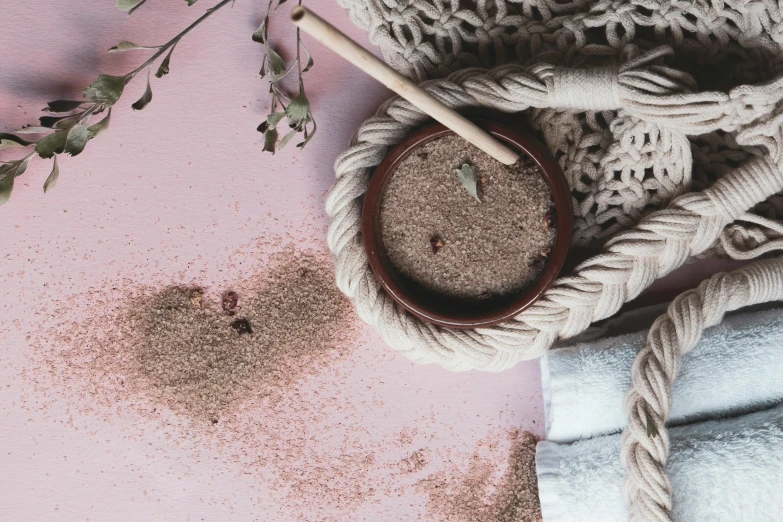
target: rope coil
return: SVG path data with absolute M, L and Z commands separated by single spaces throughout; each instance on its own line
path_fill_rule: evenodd
M 563 278 L 536 305 L 505 325 L 473 331 L 451 331 L 432 327 L 407 316 L 377 287 L 358 239 L 358 205 L 371 171 L 389 149 L 426 118 L 406 103 L 392 99 L 360 129 L 350 149 L 336 161 L 337 180 L 326 207 L 332 219 L 328 242 L 335 255 L 340 288 L 355 301 L 360 317 L 374 325 L 388 343 L 418 362 L 437 362 L 451 369 L 502 370 L 525 358 L 537 357 L 558 339 L 577 334 L 593 321 L 610 316 L 659 277 L 716 245 L 731 257 L 747 259 L 783 248 L 782 197 L 771 195 L 780 190 L 783 157 L 783 13 L 777 0 L 734 2 L 703 0 L 665 2 L 582 0 L 501 0 L 466 2 L 451 0 L 338 0 L 381 49 L 388 64 L 418 80 L 452 75 L 427 87 L 450 107 L 482 106 L 506 112 L 530 110 L 531 120 L 559 160 L 575 195 L 575 243 L 590 244 L 608 239 L 602 253 L 582 264 L 571 277 Z M 671 488 L 664 471 L 668 445 L 664 422 L 670 407 L 669 386 L 679 366 L 680 351 L 696 342 L 701 330 L 736 305 L 780 298 L 782 265 L 767 261 L 739 273 L 720 276 L 676 301 L 671 315 L 657 322 L 633 380 L 637 395 L 629 403 L 630 420 L 624 456 L 628 470 L 627 493 L 634 521 L 671 521 Z M 660 62 L 676 48 L 672 63 L 694 62 L 699 74 L 721 85 L 741 85 L 725 92 L 700 92 L 690 76 Z M 648 437 L 648 411 L 660 437 Z M 528 66 L 506 65 L 511 60 Z
M 435 327 L 410 316 L 381 291 L 370 268 L 361 241 L 361 198 L 367 188 L 369 169 L 379 164 L 391 145 L 401 141 L 406 134 L 426 120 L 426 116 L 401 98 L 394 98 L 382 106 L 377 115 L 360 127 L 352 146 L 339 157 L 335 166 L 337 179 L 327 199 L 327 212 L 331 218 L 327 242 L 335 257 L 338 287 L 353 300 L 360 317 L 377 328 L 385 341 L 415 361 L 423 363 L 436 362 L 452 370 L 478 369 L 496 371 L 510 368 L 521 360 L 538 357 L 558 339 L 572 337 L 587 328 L 592 322 L 611 316 L 659 277 L 682 265 L 688 258 L 706 251 L 721 237 L 724 227 L 756 204 L 783 189 L 783 174 L 769 156 L 751 159 L 701 193 L 684 194 L 670 203 L 668 208 L 648 215 L 632 230 L 617 234 L 606 243 L 602 254 L 578 266 L 573 275 L 559 280 L 536 304 L 506 324 L 467 332 Z M 550 102 L 544 80 L 533 80 L 536 74 L 547 78 L 554 68 L 527 73 L 511 66 L 488 72 L 477 70 L 463 71 L 446 80 L 426 83 L 426 89 L 450 107 L 489 106 L 514 111 L 530 107 L 528 102 L 543 104 Z M 671 107 L 672 98 L 687 108 L 684 99 L 718 99 L 712 93 L 690 94 L 654 94 L 670 84 L 664 78 L 682 78 L 680 74 L 649 65 L 651 60 L 667 50 L 655 50 L 632 61 L 636 69 L 623 66 L 618 72 L 623 104 L 628 88 L 647 88 L 645 107 Z M 681 111 L 668 122 L 679 126 L 683 114 L 695 114 L 707 106 L 695 102 L 696 107 Z M 626 111 L 640 107 L 639 102 L 629 102 Z M 714 114 L 714 107 L 704 113 Z M 724 124 L 714 120 L 712 126 Z
M 632 387 L 627 396 L 625 405 L 628 423 L 622 437 L 622 459 L 626 469 L 625 495 L 630 507 L 631 521 L 673 522 L 672 509 L 672 489 L 665 468 L 670 450 L 670 439 L 665 424 L 672 407 L 671 387 L 678 373 L 683 355 L 695 347 L 705 329 L 719 323 L 727 312 L 755 304 L 783 300 L 783 258 L 756 262 L 729 274 L 718 274 L 700 284 L 698 288 L 683 293 L 674 300 L 665 314 L 658 318 L 650 329 L 646 345 L 634 361 L 632 372 Z

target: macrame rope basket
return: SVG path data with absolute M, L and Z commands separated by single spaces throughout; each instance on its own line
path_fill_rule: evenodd
M 571 337 L 585 330 L 591 323 L 615 315 L 624 303 L 638 296 L 652 282 L 721 242 L 727 224 L 747 218 L 747 211 L 783 189 L 783 170 L 779 166 L 782 138 L 777 104 L 783 97 L 783 78 L 759 86 L 742 86 L 727 92 L 692 92 L 689 76 L 655 62 L 672 50 L 664 46 L 642 54 L 615 68 L 577 69 L 541 65 L 530 68 L 510 65 L 487 71 L 472 69 L 453 73 L 448 79 L 426 82 L 427 91 L 452 108 L 482 107 L 516 113 L 533 107 L 584 110 L 610 109 L 665 129 L 666 149 L 684 169 L 692 164 L 687 136 L 714 131 L 738 131 L 737 142 L 766 147 L 766 153 L 749 159 L 700 192 L 682 194 L 670 202 L 667 208 L 646 215 L 634 228 L 617 233 L 605 242 L 602 253 L 579 265 L 571 275 L 560 279 L 538 302 L 507 323 L 493 327 L 463 331 L 432 326 L 410 315 L 381 290 L 371 270 L 361 240 L 361 201 L 373 167 L 379 164 L 388 150 L 425 121 L 427 116 L 400 98 L 393 98 L 359 128 L 351 147 L 336 160 L 336 181 L 326 202 L 331 221 L 327 240 L 336 262 L 337 286 L 353 301 L 361 318 L 375 327 L 386 342 L 418 363 L 436 362 L 451 370 L 506 370 L 522 360 L 539 357 L 559 339 Z
M 535 304 L 507 323 L 468 331 L 432 326 L 409 314 L 384 293 L 370 269 L 361 238 L 361 202 L 373 170 L 391 148 L 427 121 L 427 116 L 400 98 L 391 98 L 361 125 L 351 144 L 335 163 L 336 181 L 326 202 L 331 222 L 327 240 L 335 259 L 337 285 L 353 302 L 360 317 L 374 327 L 389 345 L 418 363 L 437 363 L 451 370 L 503 371 L 523 360 L 539 357 L 559 340 L 575 336 L 595 322 L 612 316 L 653 282 L 687 262 L 710 254 L 748 260 L 783 249 L 783 142 L 783 10 L 776 1 L 671 0 L 663 3 L 637 0 L 338 0 L 394 68 L 420 81 L 431 94 L 454 109 L 479 108 L 517 114 L 540 133 L 565 172 L 574 196 L 576 245 L 601 246 L 601 252 L 559 279 Z M 671 389 L 683 354 L 692 349 L 704 329 L 719 322 L 726 312 L 752 304 L 783 299 L 783 258 L 763 260 L 732 273 L 717 275 L 678 297 L 653 326 L 633 368 L 633 384 L 626 401 L 628 424 L 622 439 L 622 459 L 627 470 L 625 491 L 631 521 L 674 521 L 672 491 L 665 469 L 670 441 L 665 426 L 671 407 Z

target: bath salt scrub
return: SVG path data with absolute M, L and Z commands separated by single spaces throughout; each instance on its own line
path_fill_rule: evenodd
M 258 252 L 282 247 L 272 239 L 266 249 L 251 245 L 245 251 L 225 256 L 237 277 L 217 282 L 204 277 L 165 279 L 151 286 L 140 286 L 135 278 L 113 279 L 85 291 L 42 301 L 34 314 L 47 322 L 28 333 L 29 365 L 23 372 L 28 388 L 37 392 L 25 400 L 34 411 L 67 412 L 67 422 L 77 436 L 103 444 L 121 437 L 144 449 L 144 461 L 174 468 L 166 473 L 196 473 L 203 485 L 242 482 L 243 486 L 206 501 L 240 508 L 251 498 L 262 520 L 342 522 L 346 520 L 420 520 L 430 522 L 523 522 L 537 496 L 533 463 L 535 442 L 528 446 L 515 427 L 509 404 L 479 414 L 468 422 L 457 415 L 465 403 L 413 406 L 383 382 L 390 367 L 409 372 L 409 363 L 398 363 L 393 353 L 363 345 L 360 324 L 348 299 L 336 288 L 329 253 L 289 246 L 260 260 Z M 149 487 L 150 498 L 168 498 L 171 482 Z M 125 470 L 137 476 L 140 462 L 129 457 Z
M 117 402 L 113 389 L 123 396 L 144 397 L 152 404 L 161 404 L 201 424 L 217 424 L 235 402 L 241 402 L 251 396 L 277 397 L 299 379 L 318 373 L 320 367 L 329 361 L 341 346 L 351 346 L 356 323 L 349 302 L 334 285 L 331 266 L 320 255 L 287 249 L 272 257 L 271 268 L 252 275 L 240 287 L 209 293 L 200 287 L 174 286 L 160 289 L 150 288 L 132 291 L 117 310 L 111 313 L 109 305 L 96 305 L 95 310 L 106 309 L 106 315 L 93 317 L 60 333 L 58 337 L 71 348 L 60 355 L 66 366 L 63 377 L 69 382 L 81 381 L 81 385 L 96 401 Z
M 249 386 L 260 381 L 270 384 L 280 375 L 294 374 L 305 359 L 333 346 L 349 312 L 349 305 L 335 287 L 329 270 L 310 256 L 303 255 L 278 266 L 260 291 L 243 293 L 231 291 L 224 293 L 220 303 L 210 303 L 200 298 L 196 301 L 193 296 L 203 293 L 200 289 L 171 288 L 155 296 L 141 310 L 139 321 L 146 334 L 144 342 L 134 347 L 139 375 L 153 387 L 192 415 L 217 422 L 219 412 L 234 400 L 246 393 Z
M 384 192 L 380 216 L 381 238 L 390 262 L 404 275 L 432 291 L 459 298 L 478 298 L 507 295 L 521 290 L 535 281 L 542 271 L 555 240 L 552 193 L 538 166 L 526 154 L 513 166 L 503 165 L 457 136 L 451 135 L 427 142 L 403 160 L 392 175 Z M 467 180 L 474 173 L 475 185 L 459 178 L 461 173 Z
M 504 473 L 499 477 L 495 477 L 499 466 L 497 451 L 492 448 L 501 444 L 496 440 L 484 441 L 490 448 L 489 455 L 482 455 L 477 448 L 467 469 L 463 471 L 455 468 L 437 474 L 420 483 L 419 488 L 424 490 L 429 498 L 428 513 L 432 519 L 441 522 L 535 522 L 541 519 L 541 512 L 535 467 L 536 446 L 538 439 L 531 432 L 511 430 L 507 435 L 511 442 Z

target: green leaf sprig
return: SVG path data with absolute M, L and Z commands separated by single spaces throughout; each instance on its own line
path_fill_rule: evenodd
M 288 67 L 280 55 L 270 46 L 268 37 L 269 19 L 273 6 L 275 10 L 287 0 L 269 0 L 265 16 L 260 26 L 253 34 L 253 40 L 264 45 L 264 54 L 260 74 L 262 78 L 269 76 L 271 100 L 270 112 L 265 120 L 257 128 L 265 137 L 263 150 L 274 154 L 277 148 L 281 149 L 300 132 L 304 139 L 296 146 L 302 150 L 315 134 L 317 127 L 305 90 L 303 75 L 311 69 L 314 64 L 312 56 L 302 42 L 298 27 L 296 33 L 296 60 Z M 298 72 L 299 93 L 293 98 L 286 93 L 282 86 L 282 80 L 295 70 Z M 280 140 L 278 126 L 285 117 L 290 130 Z M 306 54 L 307 62 L 302 66 L 302 50 Z M 301 0 L 297 3 L 301 6 Z
M 25 173 L 30 162 L 36 156 L 45 159 L 54 158 L 52 171 L 44 185 L 44 193 L 54 188 L 60 173 L 56 156 L 60 154 L 78 155 L 84 150 L 88 142 L 106 132 L 110 123 L 111 109 L 120 99 L 127 84 L 141 72 L 147 69 L 147 87 L 141 98 L 132 105 L 133 110 L 143 110 L 152 100 L 150 77 L 151 67 L 162 57 L 155 75 L 158 79 L 169 73 L 171 55 L 181 39 L 215 12 L 235 0 L 221 0 L 170 41 L 160 46 L 142 46 L 126 40 L 109 49 L 109 52 L 122 52 L 134 50 L 156 50 L 141 66 L 123 76 L 101 75 L 83 91 L 84 100 L 58 100 L 50 102 L 42 111 L 56 114 L 41 117 L 39 126 L 28 126 L 18 130 L 14 134 L 0 133 L 0 150 L 8 148 L 34 148 L 21 159 L 0 163 L 0 206 L 10 199 L 15 179 Z M 117 7 L 129 13 L 140 7 L 147 0 L 117 0 Z M 36 136 L 29 140 L 22 138 L 19 134 Z M 105 116 L 97 122 L 92 121 L 105 112 Z M 190 6 L 198 0 L 186 0 Z

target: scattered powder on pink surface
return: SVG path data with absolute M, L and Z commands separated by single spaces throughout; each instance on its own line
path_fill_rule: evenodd
M 534 520 L 537 509 L 530 434 L 499 434 L 473 448 L 469 436 L 458 442 L 439 432 L 446 427 L 434 417 L 415 426 L 384 425 L 384 405 L 373 390 L 376 382 L 354 382 L 351 369 L 362 356 L 359 324 L 348 301 L 335 287 L 328 254 L 288 248 L 248 271 L 246 281 L 223 288 L 200 288 L 193 284 L 146 289 L 131 281 L 46 303 L 42 310 L 55 325 L 29 333 L 31 366 L 24 371 L 34 395 L 29 401 L 31 408 L 66 409 L 70 424 L 79 431 L 92 426 L 90 417 L 109 424 L 126 423 L 125 436 L 146 441 L 152 432 L 162 434 L 168 446 L 151 449 L 150 458 L 166 458 L 172 447 L 184 451 L 181 464 L 194 473 L 238 473 L 253 477 L 256 488 L 236 495 L 255 498 L 270 520 L 312 521 L 385 520 L 395 512 L 388 499 L 403 499 L 423 515 L 418 520 L 496 522 Z M 221 308 L 221 297 L 229 288 L 239 296 L 234 316 Z M 247 321 L 253 332 L 240 333 L 232 325 L 239 318 Z M 470 463 L 463 473 L 452 463 Z
M 535 454 L 537 439 L 532 433 L 512 431 L 504 436 L 511 443 L 510 448 L 504 448 L 505 455 L 495 447 L 500 446 L 498 436 L 492 437 L 480 444 L 470 460 L 467 470 L 461 470 L 455 465 L 420 482 L 417 486 L 426 492 L 429 498 L 427 507 L 433 519 L 450 522 L 532 522 L 541 518 L 535 469 Z M 483 454 L 482 449 L 489 449 L 489 455 Z M 504 468 L 501 476 L 497 473 Z

